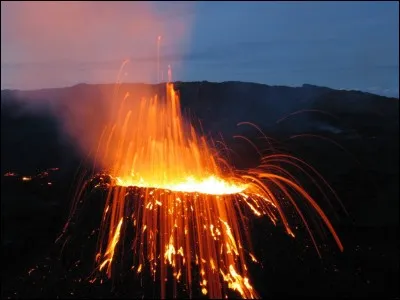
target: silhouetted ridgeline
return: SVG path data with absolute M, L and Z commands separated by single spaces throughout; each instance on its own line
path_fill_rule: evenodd
M 284 129 L 276 126 L 276 121 L 288 114 L 303 109 L 312 109 L 325 110 L 330 113 L 335 114 L 345 122 L 352 118 L 353 113 L 370 119 L 369 124 L 376 122 L 380 123 L 388 118 L 394 119 L 398 118 L 399 104 L 398 99 L 385 97 L 357 91 L 334 90 L 329 88 L 310 85 L 304 85 L 300 87 L 272 86 L 252 83 L 234 82 L 213 83 L 204 81 L 205 82 L 177 82 L 175 86 L 182 96 L 181 102 L 184 109 L 189 109 L 198 118 L 203 121 L 204 131 L 220 131 L 227 133 L 237 132 L 236 123 L 244 121 L 250 121 L 264 128 L 274 127 L 274 131 Z M 103 101 L 111 101 L 115 85 L 111 84 L 97 85 L 80 84 L 72 87 L 52 89 L 45 89 L 33 91 L 12 91 L 8 90 L 2 91 L 2 100 L 4 94 L 13 97 L 24 99 L 34 100 L 36 106 L 42 106 L 47 103 L 58 106 L 84 101 L 91 102 L 99 109 L 99 104 Z M 137 96 L 151 95 L 163 89 L 164 85 L 132 84 L 123 84 L 119 93 L 120 98 L 128 91 L 135 96 L 135 90 Z M 304 129 L 297 126 L 287 128 L 292 132 L 296 127 L 300 132 Z M 307 127 L 307 123 L 302 125 Z

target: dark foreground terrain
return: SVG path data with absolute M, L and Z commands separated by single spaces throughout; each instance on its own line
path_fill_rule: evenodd
M 280 226 L 275 227 L 265 218 L 251 220 L 254 252 L 261 263 L 250 265 L 253 285 L 263 297 L 304 296 L 326 298 L 361 297 L 398 298 L 399 262 L 398 258 L 399 148 L 399 100 L 353 91 L 339 91 L 307 85 L 299 88 L 277 87 L 243 83 L 203 83 L 177 83 L 176 87 L 182 94 L 182 106 L 200 119 L 205 133 L 222 132 L 225 141 L 238 155 L 231 158 L 236 167 L 243 168 L 257 164 L 255 153 L 248 145 L 231 137 L 239 132 L 255 141 L 260 147 L 257 130 L 235 126 L 239 121 L 251 121 L 259 125 L 267 135 L 279 141 L 279 148 L 304 159 L 315 167 L 334 188 L 347 210 L 347 216 L 337 203 L 333 208 L 326 207 L 344 244 L 344 252 L 340 253 L 329 235 L 321 243 L 321 260 L 307 238 L 300 233 L 295 240 L 287 236 Z M 72 107 L 71 102 L 83 99 L 90 103 L 110 93 L 107 86 L 78 85 L 70 88 L 27 92 L 1 91 L 1 154 L 2 298 L 40 298 L 44 297 L 73 298 L 157 298 L 157 288 L 145 273 L 141 279 L 129 272 L 115 282 L 108 281 L 89 283 L 88 278 L 93 269 L 96 234 L 102 196 L 94 195 L 71 239 L 67 243 L 62 239 L 55 243 L 67 219 L 76 179 L 76 172 L 82 161 L 82 157 L 72 141 L 62 131 L 63 124 L 54 115 Z M 95 108 L 101 111 L 101 104 Z M 338 218 L 333 217 L 334 209 Z M 40 105 L 30 105 L 34 101 Z

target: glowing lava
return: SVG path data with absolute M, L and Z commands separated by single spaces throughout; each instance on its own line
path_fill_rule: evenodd
M 137 181 L 130 179 L 122 179 L 117 176 L 116 181 L 117 185 L 122 186 L 152 187 L 153 188 L 163 189 L 180 192 L 185 192 L 194 193 L 194 192 L 213 195 L 219 195 L 236 194 L 242 192 L 247 188 L 247 184 L 240 184 L 233 182 L 229 182 L 217 177 L 213 176 L 209 176 L 208 178 L 200 179 L 196 179 L 193 177 L 188 177 L 185 181 L 181 182 L 169 183 L 162 183 L 146 182 L 142 177 Z
M 315 245 L 317 245 L 301 207 L 314 210 L 325 223 L 341 249 L 342 245 L 326 215 L 308 193 L 297 183 L 295 179 L 281 164 L 297 167 L 307 174 L 317 174 L 312 168 L 300 160 L 280 153 L 264 157 L 261 164 L 257 169 L 240 172 L 233 169 L 208 144 L 205 137 L 197 134 L 193 126 L 182 117 L 179 98 L 172 83 L 166 83 L 166 98 L 131 99 L 128 92 L 114 111 L 113 123 L 108 124 L 101 134 L 95 158 L 112 178 L 112 184 L 108 185 L 108 195 L 104 209 L 96 258 L 98 270 L 106 270 L 108 277 L 112 276 L 115 255 L 125 255 L 119 247 L 121 239 L 133 240 L 134 268 L 138 274 L 147 269 L 161 283 L 161 297 L 166 298 L 166 283 L 170 269 L 174 280 L 174 297 L 176 297 L 176 283 L 182 282 L 191 297 L 192 293 L 192 281 L 197 280 L 202 293 L 212 298 L 226 297 L 226 287 L 236 291 L 244 298 L 257 298 L 258 294 L 251 285 L 246 262 L 249 258 L 254 262 L 258 261 L 252 253 L 247 220 L 249 215 L 268 216 L 274 224 L 280 220 L 287 232 L 294 237 L 290 222 L 286 216 L 286 203 L 291 206 L 304 223 Z M 134 202 L 128 202 L 131 187 L 135 187 L 138 191 Z M 128 225 L 134 228 L 133 236 L 128 237 L 123 234 Z M 197 265 L 201 279 L 195 278 L 193 265 Z M 118 85 L 115 94 L 116 100 L 118 96 Z M 81 201 L 81 192 L 76 200 Z

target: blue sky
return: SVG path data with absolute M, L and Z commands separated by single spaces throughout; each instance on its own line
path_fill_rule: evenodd
M 95 83 L 114 82 L 123 58 L 131 58 L 132 62 L 125 71 L 123 81 L 136 81 L 155 82 L 157 77 L 157 36 L 162 35 L 160 50 L 160 68 L 164 78 L 169 63 L 172 67 L 174 80 L 192 81 L 197 80 L 220 81 L 237 80 L 264 83 L 272 85 L 299 85 L 307 83 L 335 88 L 358 89 L 381 94 L 398 96 L 399 68 L 399 2 L 184 2 L 164 2 L 160 3 L 116 2 L 15 3 L 1 1 L 1 64 L 2 88 L 17 88 L 24 89 L 65 86 L 82 82 Z

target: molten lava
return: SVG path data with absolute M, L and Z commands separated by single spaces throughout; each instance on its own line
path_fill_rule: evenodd
M 166 282 L 168 278 L 168 270 L 172 270 L 174 280 L 184 284 L 192 296 L 192 281 L 196 279 L 192 265 L 197 265 L 200 273 L 199 286 L 203 294 L 213 298 L 226 297 L 226 287 L 236 291 L 244 298 L 257 298 L 258 294 L 251 285 L 246 260 L 257 261 L 252 253 L 246 215 L 267 216 L 275 223 L 280 220 L 290 235 L 294 234 L 282 203 L 289 203 L 304 223 L 315 245 L 317 245 L 300 204 L 305 203 L 315 211 L 325 223 L 341 249 L 342 245 L 326 215 L 312 198 L 281 165 L 286 164 L 300 168 L 307 174 L 317 172 L 298 159 L 282 154 L 274 154 L 263 158 L 261 165 L 257 169 L 240 172 L 233 169 L 210 147 L 204 136 L 198 135 L 193 126 L 182 117 L 179 98 L 172 83 L 166 83 L 166 97 L 162 99 L 156 96 L 150 99 L 130 99 L 128 92 L 122 99 L 111 123 L 104 129 L 97 148 L 96 159 L 113 179 L 108 191 L 100 234 L 99 247 L 96 259 L 100 271 L 106 270 L 108 276 L 112 276 L 114 259 L 121 239 L 133 240 L 134 268 L 139 275 L 146 267 L 155 278 L 158 273 L 161 286 L 161 297 L 166 298 Z M 135 206 L 126 200 L 131 186 L 141 188 Z M 127 225 L 134 227 L 134 236 L 123 237 Z M 114 95 L 118 98 L 118 89 Z
M 218 195 L 235 194 L 239 193 L 243 191 L 247 188 L 247 184 L 240 184 L 233 182 L 229 182 L 217 177 L 213 176 L 208 177 L 203 179 L 196 179 L 193 177 L 187 177 L 186 180 L 180 182 L 171 180 L 170 183 L 164 183 L 166 182 L 159 183 L 151 181 L 147 182 L 142 178 L 137 181 L 130 179 L 122 179 L 117 176 L 116 181 L 117 185 L 122 186 L 152 187 L 154 188 L 163 189 L 180 192 L 187 192 L 191 193 L 196 192 L 205 194 Z
M 222 179 L 222 171 L 218 166 L 214 155 L 203 136 L 198 136 L 194 128 L 189 124 L 185 123 L 181 113 L 179 99 L 172 84 L 168 83 L 166 87 L 167 99 L 160 99 L 156 96 L 150 99 L 142 99 L 138 102 L 128 103 L 130 99 L 128 92 L 119 107 L 115 123 L 108 126 L 103 133 L 98 149 L 98 160 L 110 168 L 110 172 L 113 176 L 118 177 L 118 184 L 124 186 L 154 187 L 182 191 L 189 191 L 206 192 L 212 194 L 236 193 L 243 190 L 244 186 L 237 186 L 232 182 L 228 182 Z

